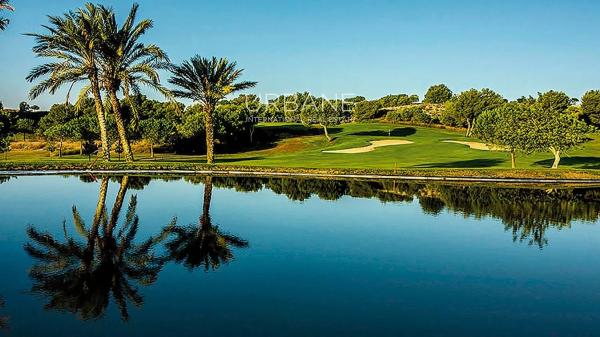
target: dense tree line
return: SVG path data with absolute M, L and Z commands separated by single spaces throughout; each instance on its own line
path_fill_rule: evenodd
M 209 184 L 216 187 L 234 189 L 240 192 L 255 192 L 266 189 L 296 201 L 304 201 L 314 197 L 326 200 L 336 200 L 346 196 L 361 198 L 375 198 L 385 203 L 410 202 L 417 201 L 425 214 L 436 215 L 446 211 L 476 218 L 492 217 L 501 220 L 505 227 L 512 235 L 514 240 L 542 247 L 548 244 L 546 234 L 547 230 L 569 228 L 574 221 L 595 222 L 600 218 L 600 188 L 520 188 L 474 185 L 461 185 L 437 183 L 423 183 L 400 181 L 332 180 L 321 179 L 234 177 L 216 177 L 194 176 L 174 177 L 166 176 L 153 179 L 174 180 L 184 179 L 192 184 Z M 139 190 L 151 182 L 151 178 L 134 176 L 129 178 L 130 189 L 135 184 Z

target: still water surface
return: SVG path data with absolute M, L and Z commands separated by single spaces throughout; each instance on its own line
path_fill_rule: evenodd
M 502 188 L 394 182 L 385 182 L 204 177 L 158 178 L 143 177 L 31 176 L 0 179 L 0 336 L 466 336 L 596 336 L 600 335 L 600 189 Z

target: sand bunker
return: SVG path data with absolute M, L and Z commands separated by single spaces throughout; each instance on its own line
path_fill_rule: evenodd
M 412 144 L 412 141 L 402 140 L 379 140 L 375 141 L 370 141 L 371 145 L 363 147 L 354 148 L 339 150 L 321 151 L 327 153 L 342 153 L 349 154 L 364 153 L 374 151 L 378 147 Z
M 493 145 L 488 145 L 484 143 L 477 142 L 463 141 L 447 140 L 441 141 L 443 142 L 450 143 L 454 143 L 468 146 L 472 149 L 487 151 L 503 151 L 502 147 Z

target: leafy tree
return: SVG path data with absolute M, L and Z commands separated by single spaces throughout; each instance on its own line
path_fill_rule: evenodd
M 131 91 L 139 94 L 139 85 L 148 86 L 165 95 L 170 97 L 169 91 L 160 84 L 158 70 L 166 67 L 168 60 L 166 53 L 157 46 L 152 44 L 146 45 L 138 40 L 153 26 L 152 20 L 144 19 L 136 23 L 137 13 L 139 6 L 134 4 L 123 24 L 119 28 L 114 10 L 101 6 L 99 10 L 100 26 L 102 39 L 99 44 L 99 61 L 103 87 L 108 95 L 120 141 L 124 151 L 126 161 L 130 162 L 134 160 L 123 118 L 121 105 L 116 93 L 121 89 L 128 100 Z
M 21 132 L 23 136 L 23 141 L 25 141 L 25 134 L 28 133 L 33 133 L 35 130 L 35 121 L 31 119 L 25 118 L 23 119 L 18 119 L 16 122 L 16 126 L 15 124 L 16 131 Z
M 510 152 L 511 156 L 511 167 L 516 169 L 516 152 L 531 153 L 536 150 L 535 138 L 532 138 L 530 133 L 537 131 L 531 129 L 532 116 L 533 117 L 531 108 L 523 104 L 515 103 L 509 103 L 495 109 L 486 111 L 481 114 L 477 120 L 477 128 L 473 131 L 476 136 L 490 145 L 500 146 Z
M 50 109 L 50 111 L 42 118 L 40 120 L 37 131 L 42 135 L 48 129 L 54 126 L 67 124 L 71 119 L 76 117 L 71 113 L 72 105 L 62 104 L 54 104 Z
M 14 9 L 10 4 L 8 0 L 0 0 L 0 11 L 5 10 L 13 11 Z M 0 17 L 0 31 L 3 31 L 9 23 L 9 19 L 3 18 L 5 17 Z
M 256 82 L 245 81 L 237 83 L 237 79 L 243 74 L 243 69 L 236 69 L 237 64 L 226 59 L 218 59 L 214 57 L 211 59 L 195 56 L 188 61 L 184 61 L 180 66 L 174 65 L 171 69 L 173 77 L 168 81 L 179 88 L 173 92 L 176 96 L 191 99 L 201 104 L 204 111 L 204 119 L 206 142 L 207 163 L 212 164 L 214 161 L 214 128 L 213 119 L 218 102 L 230 94 L 234 92 L 254 87 Z
M 328 127 L 339 124 L 344 120 L 344 113 L 342 103 L 340 100 L 328 100 L 323 98 L 319 98 L 309 104 L 305 104 L 302 109 L 301 116 L 303 123 L 307 125 L 317 125 L 323 128 L 324 134 L 328 141 L 332 141 L 328 131 Z
M 419 101 L 419 97 L 416 95 L 399 94 L 397 95 L 388 95 L 383 97 L 378 100 L 381 104 L 381 108 L 387 108 L 396 107 L 413 104 Z
M 96 147 L 94 141 L 98 136 L 98 130 L 95 117 L 91 114 L 84 114 L 68 121 L 65 125 L 67 129 L 68 137 L 72 139 L 80 141 L 80 155 L 87 154 L 88 156 L 96 150 Z
M 561 154 L 587 141 L 589 133 L 595 131 L 585 123 L 567 114 L 547 111 L 539 109 L 533 109 L 534 115 L 530 129 L 531 131 L 530 136 L 538 151 L 546 151 L 549 149 L 554 155 L 553 169 L 557 168 L 561 158 Z
M 51 127 L 45 130 L 43 134 L 50 141 L 56 141 L 59 143 L 58 148 L 59 158 L 61 158 L 63 154 L 63 142 L 69 137 L 71 133 L 71 129 L 65 124 L 59 124 Z
M 28 113 L 38 110 L 39 110 L 39 107 L 36 105 L 29 105 L 28 103 L 23 101 L 19 104 L 19 108 L 18 112 L 20 116 L 25 115 Z
M 458 121 L 467 126 L 466 136 L 470 136 L 475 125 L 475 122 L 478 116 L 485 111 L 494 109 L 500 106 L 506 102 L 500 95 L 489 89 L 485 88 L 480 91 L 475 89 L 471 89 L 461 93 L 457 96 L 453 97 L 448 103 L 446 107 L 448 113 L 452 115 Z
M 264 114 L 265 107 L 256 95 L 240 95 L 232 100 L 222 100 L 216 108 L 216 118 L 215 127 L 216 135 L 223 144 L 230 145 L 237 145 L 238 148 L 249 140 L 249 144 L 253 142 L 254 129 L 257 122 L 254 117 Z
M 540 110 L 553 114 L 558 113 L 562 113 L 566 112 L 569 107 L 576 102 L 563 92 L 551 90 L 544 93 L 538 93 L 538 96 L 536 104 Z
M 581 109 L 585 119 L 595 126 L 600 126 L 600 90 L 590 90 L 583 95 L 581 102 Z
M 376 100 L 372 101 L 368 101 L 364 100 L 356 103 L 353 108 L 352 113 L 354 119 L 358 121 L 363 121 L 377 118 L 381 117 L 380 111 L 383 106 L 380 101 Z
M 150 148 L 151 158 L 154 158 L 154 146 L 158 144 L 164 144 L 168 142 L 174 133 L 174 125 L 170 123 L 164 118 L 153 118 L 151 119 L 147 119 L 140 122 L 140 128 L 143 138 L 150 142 Z
M 50 25 L 44 26 L 47 30 L 47 34 L 27 34 L 35 38 L 36 44 L 33 49 L 34 53 L 40 57 L 51 57 L 57 61 L 35 67 L 27 77 L 28 82 L 32 82 L 40 78 L 46 78 L 31 89 L 29 97 L 34 98 L 47 91 L 53 94 L 61 87 L 67 85 L 71 87 L 76 82 L 88 82 L 80 94 L 80 99 L 84 98 L 91 91 L 93 98 L 100 134 L 104 160 L 110 160 L 110 154 L 104 107 L 101 96 L 98 67 L 99 63 L 97 58 L 101 32 L 100 28 L 101 22 L 98 7 L 89 3 L 75 12 L 68 12 L 60 17 L 49 16 Z
M 423 103 L 440 104 L 445 103 L 451 99 L 453 94 L 451 90 L 444 84 L 437 84 L 439 85 L 434 85 L 430 87 L 425 95 Z

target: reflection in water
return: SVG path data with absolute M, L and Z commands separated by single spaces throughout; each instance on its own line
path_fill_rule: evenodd
M 48 233 L 41 233 L 32 226 L 28 228 L 27 233 L 30 240 L 25 246 L 27 253 L 37 261 L 29 272 L 34 284 L 31 292 L 47 296 L 49 300 L 45 307 L 49 309 L 71 312 L 85 320 L 101 317 L 107 307 L 112 296 L 119 310 L 122 319 L 126 321 L 129 317 L 127 306 L 129 302 L 141 307 L 143 299 L 136 285 L 148 285 L 154 282 L 163 265 L 162 260 L 154 255 L 153 248 L 160 242 L 160 238 L 150 238 L 139 244 L 135 242 L 140 220 L 136 214 L 137 198 L 132 196 L 122 224 L 118 226 L 119 218 L 129 183 L 129 177 L 125 176 L 120 179 L 120 187 L 111 213 L 107 214 L 105 203 L 107 190 L 109 182 L 108 178 L 103 178 L 100 187 L 99 197 L 91 227 L 87 227 L 77 209 L 73 207 L 73 220 L 76 231 L 81 237 L 81 241 L 69 236 L 63 221 L 64 238 L 62 242 Z
M 218 269 L 222 264 L 226 264 L 233 259 L 233 253 L 231 248 L 243 248 L 248 247 L 248 242 L 234 235 L 221 232 L 218 226 L 212 224 L 210 214 L 210 206 L 212 195 L 213 179 L 210 175 L 204 178 L 204 187 L 203 212 L 199 219 L 199 225 L 177 226 L 176 219 L 165 229 L 165 233 L 172 238 L 165 245 L 168 254 L 167 259 L 179 263 L 183 263 L 189 270 L 199 267 L 204 266 L 205 271 Z
M 344 181 L 312 179 L 215 177 L 215 185 L 249 192 L 267 188 L 275 193 L 286 195 L 289 199 L 303 201 L 314 195 L 326 200 L 336 200 L 346 195 L 363 198 L 377 198 L 383 202 L 410 202 L 417 198 L 424 214 L 438 215 L 444 210 L 475 218 L 490 217 L 501 219 L 507 231 L 511 232 L 514 241 L 524 242 L 541 248 L 548 244 L 546 232 L 549 228 L 563 229 L 570 227 L 571 223 L 576 220 L 593 222 L 598 219 L 600 212 L 600 188 L 571 188 L 553 189 L 531 188 L 514 188 L 476 185 L 452 185 L 446 184 L 385 181 Z M 194 177 L 187 177 L 190 181 L 194 182 Z
M 9 317 L 0 315 L 0 330 L 5 330 L 9 328 Z M 3 309 L 5 305 L 5 302 L 3 298 L 1 296 L 0 299 L 0 309 Z

